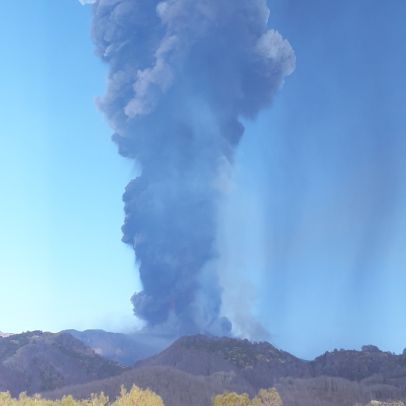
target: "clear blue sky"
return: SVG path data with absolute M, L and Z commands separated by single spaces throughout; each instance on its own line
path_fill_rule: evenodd
M 82 6 L 77 0 L 5 2 L 0 17 L 0 39 L 3 56 L 0 67 L 1 111 L 2 118 L 0 158 L 1 184 L 0 238 L 1 244 L 0 266 L 2 278 L 0 301 L 0 330 L 15 332 L 31 329 L 58 330 L 69 327 L 80 329 L 100 327 L 114 329 L 134 321 L 129 300 L 138 284 L 132 252 L 120 242 L 123 217 L 121 195 L 132 174 L 132 165 L 117 154 L 115 145 L 110 141 L 111 132 L 94 106 L 94 97 L 104 93 L 107 68 L 94 56 L 89 31 L 91 8 Z
M 385 350 L 400 352 L 406 345 L 404 315 L 406 308 L 406 169 L 405 165 L 406 95 L 406 1 L 346 0 L 335 2 L 321 0 L 271 0 L 270 28 L 277 28 L 297 52 L 297 69 L 279 93 L 272 108 L 262 113 L 255 123 L 246 123 L 246 131 L 237 155 L 233 190 L 223 207 L 219 237 L 225 305 L 224 310 L 242 330 L 249 324 L 250 309 L 271 333 L 271 342 L 305 359 L 335 348 L 355 348 L 372 343 Z M 111 131 L 92 102 L 95 96 L 104 94 L 107 69 L 94 55 L 89 32 L 91 6 L 82 6 L 77 0 L 35 1 L 5 2 L 0 15 L 0 40 L 3 57 L 0 66 L 0 109 L 2 120 L 0 143 L 0 270 L 1 274 L 0 331 L 15 332 L 36 329 L 48 330 L 102 328 L 114 331 L 128 331 L 136 325 L 129 298 L 140 287 L 132 251 L 120 242 L 123 217 L 121 197 L 125 186 L 136 172 L 131 163 L 120 157 L 110 139 Z

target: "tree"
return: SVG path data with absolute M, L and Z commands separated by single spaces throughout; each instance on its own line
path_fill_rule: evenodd
M 164 406 L 163 402 L 160 396 L 156 394 L 148 389 L 144 391 L 134 385 L 128 393 L 122 384 L 121 389 L 121 396 L 112 404 L 115 406 Z
M 271 388 L 267 390 L 261 389 L 256 397 L 250 401 L 248 394 L 244 393 L 241 396 L 234 392 L 231 393 L 225 392 L 223 394 L 212 397 L 212 406 L 282 406 L 282 401 L 278 393 L 275 388 Z
M 108 395 L 107 398 L 102 391 L 101 394 L 99 396 L 96 394 L 92 393 L 91 396 L 90 400 L 89 402 L 91 406 L 104 406 L 109 403 L 109 399 Z
M 252 404 L 254 406 L 282 406 L 282 401 L 280 396 L 276 390 L 275 388 L 271 388 L 267 390 L 261 389 L 258 394 L 258 397 L 254 398 Z
M 15 406 L 17 401 L 11 397 L 10 392 L 6 391 L 8 392 L 1 392 L 0 395 L 0 405 L 3 406 Z
M 215 406 L 250 406 L 251 403 L 248 394 L 244 393 L 242 395 L 238 395 L 238 394 L 234 392 L 230 393 L 225 392 L 221 395 L 218 395 L 212 398 L 212 405 Z
M 72 396 L 70 394 L 69 396 L 65 396 L 60 400 L 56 400 L 55 402 L 51 403 L 50 404 L 50 405 L 55 406 L 80 406 L 80 404 L 74 400 Z M 19 404 L 18 406 L 20 406 Z M 86 403 L 87 405 L 87 402 Z

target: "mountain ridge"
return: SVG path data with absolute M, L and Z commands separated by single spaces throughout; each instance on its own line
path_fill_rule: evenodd
M 363 346 L 361 351 L 352 350 L 328 351 L 311 361 L 306 362 L 266 342 L 251 342 L 246 339 L 198 335 L 181 337 L 158 354 L 136 362 L 134 368 L 127 367 L 105 360 L 82 342 L 67 333 L 46 333 L 36 331 L 0 338 L 0 391 L 10 390 L 15 397 L 23 390 L 31 394 L 41 391 L 45 398 L 57 399 L 70 394 L 77 399 L 89 398 L 92 393 L 104 392 L 113 399 L 119 393 L 122 383 L 129 390 L 134 383 L 144 389 L 151 388 L 163 398 L 166 406 L 209 406 L 211 397 L 226 390 L 241 393 L 246 392 L 252 397 L 262 388 L 275 387 L 281 395 L 285 406 L 312 406 L 316 403 L 325 406 L 364 404 L 373 399 L 387 400 L 406 399 L 406 354 L 395 354 L 379 350 L 375 345 Z M 87 339 L 94 333 L 99 340 L 110 336 L 100 331 L 87 330 Z
M 69 334 L 43 332 L 38 330 L 0 338 L 0 391 L 10 391 L 14 396 L 22 392 L 29 394 L 60 388 L 68 385 L 87 382 L 121 374 L 129 368 L 95 354 L 93 350 Z
M 136 362 L 135 368 L 150 366 L 168 366 L 195 375 L 208 376 L 217 372 L 233 372 L 241 377 L 256 389 L 273 386 L 274 382 L 282 378 L 306 379 L 321 376 L 327 376 L 341 378 L 359 382 L 367 379 L 373 382 L 393 385 L 397 387 L 406 386 L 406 354 L 397 354 L 381 351 L 378 347 L 370 345 L 363 346 L 361 351 L 353 350 L 328 351 L 311 361 L 304 361 L 287 352 L 278 349 L 268 342 L 256 342 L 252 343 L 246 339 L 240 339 L 225 337 L 208 337 L 201 335 L 181 337 L 170 346 L 159 354 L 144 360 Z
M 209 337 L 202 335 L 184 336 L 175 341 L 171 346 L 159 354 L 142 361 L 136 361 L 135 368 L 150 366 L 168 366 L 195 375 L 209 376 L 215 373 L 226 372 L 232 372 L 248 383 L 255 389 L 272 387 L 277 378 L 292 376 L 299 378 L 311 376 L 307 363 L 289 353 L 278 349 L 271 344 L 266 342 L 252 343 L 246 339 L 240 339 L 225 337 Z
M 162 351 L 175 341 L 176 337 L 168 335 L 156 335 L 152 336 L 141 332 L 128 334 L 109 332 L 98 329 L 92 329 L 81 331 L 71 329 L 61 331 L 61 332 L 68 333 L 80 340 L 95 351 L 100 355 L 112 360 L 128 366 L 133 366 L 137 360 L 144 359 L 154 355 Z

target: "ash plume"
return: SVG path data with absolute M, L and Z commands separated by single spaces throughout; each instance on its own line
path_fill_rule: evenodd
M 128 184 L 123 197 L 126 215 L 123 227 L 123 242 L 133 246 L 138 263 L 143 289 L 132 297 L 135 315 L 146 321 L 148 329 L 159 329 L 178 334 L 207 333 L 229 335 L 232 327 L 228 319 L 220 316 L 222 289 L 219 285 L 213 263 L 219 254 L 216 250 L 217 206 L 227 186 L 227 173 L 233 161 L 234 150 L 244 131 L 239 117 L 254 119 L 260 110 L 272 102 L 273 94 L 282 86 L 284 77 L 292 73 L 295 66 L 295 56 L 289 43 L 276 31 L 266 29 L 269 12 L 265 0 L 170 0 L 161 2 L 152 0 L 97 0 L 93 5 L 92 38 L 97 48 L 95 53 L 110 66 L 106 95 L 95 101 L 114 132 L 112 139 L 118 146 L 120 155 L 137 161 L 143 173 Z

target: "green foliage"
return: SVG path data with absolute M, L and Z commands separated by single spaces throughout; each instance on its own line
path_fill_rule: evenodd
M 9 392 L 0 392 L 0 406 L 105 406 L 109 405 L 109 399 L 102 391 L 100 395 L 94 394 L 91 395 L 90 399 L 80 401 L 76 401 L 72 396 L 65 396 L 59 400 L 53 401 L 42 399 L 40 395 L 37 394 L 32 397 L 28 397 L 25 392 L 20 394 L 19 399 L 15 399 L 11 397 Z M 148 389 L 144 391 L 134 385 L 128 393 L 122 385 L 121 389 L 121 394 L 111 406 L 164 406 L 161 398 L 153 392 Z
M 282 406 L 282 401 L 279 395 L 275 388 L 271 388 L 267 390 L 261 389 L 256 397 L 250 400 L 246 393 L 239 395 L 235 392 L 229 393 L 225 392 L 221 395 L 218 395 L 212 398 L 212 406 L 278 406 Z

